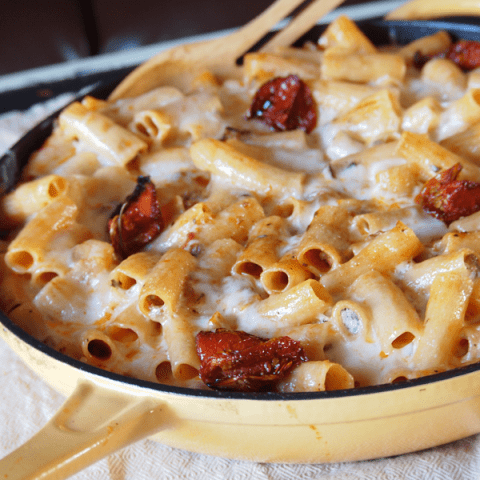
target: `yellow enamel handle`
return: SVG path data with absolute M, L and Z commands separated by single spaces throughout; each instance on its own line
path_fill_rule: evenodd
M 147 397 L 104 388 L 89 381 L 81 380 L 75 390 L 45 427 L 41 430 L 26 443 L 0 461 L 1 478 L 8 480 L 63 480 L 110 454 L 132 443 L 152 435 L 165 427 L 169 423 L 167 409 L 163 403 Z

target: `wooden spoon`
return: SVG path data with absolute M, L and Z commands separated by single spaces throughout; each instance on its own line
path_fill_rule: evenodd
M 220 77 L 234 75 L 239 69 L 235 61 L 267 34 L 279 22 L 306 0 L 277 0 L 261 14 L 241 28 L 226 37 L 220 37 L 210 41 L 186 44 L 163 51 L 148 60 L 133 71 L 120 83 L 110 95 L 109 100 L 114 101 L 121 98 L 137 96 L 158 86 L 168 84 L 183 89 L 189 85 L 194 77 L 204 70 Z M 340 4 L 344 0 L 313 0 L 312 4 L 303 12 L 292 20 L 283 31 L 276 33 L 280 36 L 274 45 L 288 45 L 310 29 L 320 18 Z
M 342 0 L 316 0 L 303 10 L 291 21 L 283 28 L 259 50 L 266 51 L 282 46 L 288 46 L 293 43 L 305 33 L 315 26 L 321 18 L 334 9 L 344 1 Z

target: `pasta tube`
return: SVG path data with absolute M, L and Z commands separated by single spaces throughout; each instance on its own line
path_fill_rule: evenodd
M 412 195 L 423 185 L 422 180 L 422 171 L 418 165 L 411 163 L 406 163 L 406 164 L 395 166 L 378 172 L 375 177 L 378 187 L 387 192 L 399 195 Z
M 287 326 L 301 325 L 315 320 L 318 316 L 326 311 L 333 304 L 332 299 L 328 292 L 324 289 L 320 283 L 313 279 L 309 279 L 284 292 L 272 295 L 259 303 L 258 308 L 258 312 L 261 316 L 274 322 L 278 328 L 283 328 Z
M 469 160 L 476 165 L 480 167 L 480 151 L 478 147 L 478 140 L 480 137 L 480 122 L 478 122 L 468 126 L 460 132 L 451 135 L 449 134 L 445 139 L 441 140 L 440 145 L 448 150 L 461 157 L 463 157 Z
M 132 131 L 144 136 L 149 140 L 161 144 L 167 138 L 172 126 L 170 118 L 165 114 L 159 111 L 153 110 L 143 110 L 135 114 L 132 121 L 131 126 Z
M 422 333 L 422 324 L 417 313 L 400 288 L 395 285 L 390 279 L 376 271 L 371 271 L 360 276 L 353 284 L 350 289 L 352 298 L 368 307 L 371 313 L 372 328 L 384 353 L 388 355 L 395 349 L 402 348 L 410 343 Z
M 475 231 L 480 229 L 480 211 L 465 217 L 461 217 L 461 218 L 453 222 L 449 226 L 449 230 L 453 232 L 470 232 Z
M 277 250 L 281 243 L 279 235 L 283 230 L 284 224 L 284 220 L 278 216 L 270 216 L 258 221 L 252 228 L 246 248 L 238 258 L 233 268 L 235 273 L 249 275 L 257 279 L 259 279 L 264 270 L 268 268 L 277 261 Z
M 419 54 L 423 56 L 434 55 L 434 54 L 446 51 L 450 46 L 452 42 L 450 35 L 445 30 L 441 30 L 433 34 L 425 36 L 415 40 L 400 48 L 398 53 L 410 63 L 413 62 L 415 55 Z
M 82 352 L 87 359 L 94 364 L 99 365 L 104 365 L 115 361 L 119 355 L 118 350 L 113 340 L 108 335 L 97 329 L 90 329 L 82 335 L 81 344 Z
M 195 258 L 185 250 L 178 248 L 174 248 L 164 254 L 160 260 L 150 271 L 141 289 L 139 297 L 139 307 L 141 312 L 145 315 L 150 317 L 156 315 L 161 307 L 165 306 L 168 312 L 173 313 L 177 312 L 179 308 L 179 303 L 187 277 L 196 264 Z
M 434 58 L 426 63 L 421 72 L 421 77 L 424 82 L 440 86 L 449 93 L 451 97 L 455 96 L 465 88 L 467 80 L 466 76 L 458 66 L 453 62 L 447 59 L 439 58 Z
M 263 83 L 275 77 L 281 77 L 294 74 L 305 80 L 311 79 L 315 79 L 319 77 L 319 65 L 312 62 L 306 62 L 296 58 L 286 58 L 272 53 L 258 52 L 248 53 L 244 56 L 244 73 L 245 81 L 249 83 L 253 81 Z
M 448 368 L 454 360 L 454 350 L 459 338 L 463 323 L 469 297 L 472 291 L 473 283 L 470 278 L 460 273 L 450 272 L 440 274 L 436 276 L 430 289 L 430 297 L 428 301 L 425 319 L 424 333 L 419 337 L 414 359 L 418 368 L 425 370 L 432 370 L 436 368 Z
M 376 81 L 383 79 L 389 82 L 399 82 L 403 81 L 406 71 L 406 66 L 405 61 L 399 54 L 381 53 L 366 54 L 332 49 L 325 52 L 323 61 L 321 67 L 321 78 L 329 80 L 340 80 L 353 82 L 366 83 Z
M 345 338 L 354 338 L 360 335 L 364 337 L 367 342 L 372 343 L 374 340 L 372 336 L 372 315 L 370 309 L 365 305 L 353 300 L 341 300 L 334 305 L 331 318 L 335 325 Z
M 301 343 L 303 349 L 309 360 L 326 360 L 324 349 L 332 342 L 338 339 L 339 335 L 337 330 L 332 324 L 332 322 L 326 321 L 328 322 L 319 323 L 305 324 L 284 329 L 279 331 L 279 335 L 285 335 Z
M 349 239 L 348 228 L 351 215 L 348 209 L 340 206 L 323 206 L 318 209 L 299 245 L 297 257 L 298 261 L 313 273 L 317 275 L 322 275 L 329 271 L 331 268 L 335 268 L 346 260 L 350 244 Z
M 173 377 L 178 380 L 188 380 L 198 375 L 198 370 L 200 367 L 200 360 L 196 352 L 195 337 L 192 326 L 188 321 L 185 315 L 172 315 L 168 312 L 167 320 L 163 322 L 163 335 L 168 348 L 168 354 Z
M 442 122 L 442 126 L 437 129 L 437 136 L 438 140 L 442 140 L 458 133 L 479 122 L 480 120 L 480 89 L 476 88 L 472 88 L 467 90 L 465 94 L 459 99 L 451 103 L 441 115 L 446 119 Z
M 142 140 L 133 133 L 117 124 L 109 118 L 102 114 L 95 111 L 90 111 L 79 102 L 74 102 L 61 113 L 59 117 L 59 124 L 66 134 L 79 139 L 83 142 L 98 155 L 100 161 L 108 165 L 126 165 L 138 154 L 146 151 L 148 147 L 147 143 Z
M 260 280 L 266 291 L 271 294 L 285 291 L 302 282 L 312 277 L 313 277 L 312 273 L 303 267 L 298 261 L 298 260 L 290 255 L 285 258 L 282 258 L 279 262 L 275 263 L 264 270 L 260 277 Z
M 52 170 L 59 167 L 75 154 L 75 148 L 71 142 L 72 136 L 59 129 L 54 129 L 51 136 L 49 136 L 41 148 L 32 155 L 24 171 L 24 178 L 30 179 L 51 173 Z
M 461 250 L 436 256 L 410 266 L 403 276 L 403 280 L 410 285 L 420 288 L 428 288 L 432 283 L 437 275 L 446 272 L 455 272 L 463 274 L 465 276 L 473 276 L 478 270 L 479 264 L 479 260 L 475 253 L 471 250 L 464 248 Z
M 440 121 L 440 117 L 442 110 L 440 103 L 436 98 L 430 96 L 422 99 L 417 102 L 404 111 L 403 113 L 401 125 L 402 130 L 422 134 L 433 134 L 436 130 Z
M 357 105 L 361 101 L 377 92 L 377 88 L 369 85 L 357 84 L 345 81 L 333 81 L 319 80 L 312 85 L 312 93 L 314 98 L 321 109 L 320 121 L 321 125 L 330 121 L 341 113 L 347 112 Z
M 77 223 L 78 209 L 77 205 L 67 197 L 63 196 L 51 203 L 43 209 L 28 222 L 9 246 L 5 258 L 6 264 L 13 270 L 19 273 L 33 272 L 45 261 L 48 254 L 58 245 L 65 249 L 92 237 L 91 232 L 85 227 Z
M 112 286 L 126 291 L 138 284 L 143 285 L 148 274 L 151 270 L 161 258 L 161 254 L 154 252 L 139 252 L 125 258 L 119 265 L 115 267 L 110 276 Z
M 470 325 L 463 327 L 454 347 L 454 356 L 460 360 L 464 365 L 472 362 L 476 362 L 480 353 L 480 333 L 478 325 Z
M 305 175 L 301 173 L 290 172 L 266 164 L 245 155 L 224 142 L 212 139 L 204 139 L 193 144 L 190 151 L 194 164 L 200 169 L 209 171 L 220 178 L 243 188 L 257 192 L 263 196 L 272 195 L 299 196 L 303 189 Z
M 425 135 L 418 134 L 410 132 L 403 132 L 396 149 L 396 154 L 418 165 L 421 169 L 426 180 L 436 175 L 439 171 L 449 169 L 459 162 L 462 166 L 462 171 L 460 172 L 459 179 L 467 179 L 476 181 L 480 181 L 480 169 L 470 161 L 457 155 L 431 140 Z
M 393 207 L 383 211 L 378 211 L 357 215 L 352 219 L 352 227 L 356 229 L 363 237 L 374 235 L 380 232 L 389 230 L 394 227 L 399 220 L 414 231 L 418 230 L 417 234 L 420 238 L 422 229 L 427 229 L 426 235 L 430 234 L 433 226 L 425 227 L 425 214 L 421 206 L 416 205 L 400 208 Z M 432 224 L 436 221 L 432 218 Z M 442 230 L 446 227 L 441 226 Z
M 354 388 L 354 377 L 349 373 L 339 364 L 325 360 L 323 361 L 310 361 L 302 364 L 295 368 L 289 376 L 279 384 L 278 389 L 283 392 L 312 391 L 328 391 Z
M 318 40 L 318 44 L 321 48 L 326 49 L 335 47 L 362 53 L 375 53 L 377 50 L 373 43 L 368 38 L 351 19 L 344 15 L 340 15 L 330 23 L 325 31 Z
M 70 180 L 57 175 L 48 175 L 32 181 L 24 183 L 16 188 L 14 191 L 2 198 L 1 208 L 2 210 L 2 217 L 10 222 L 17 223 L 21 223 L 29 216 L 37 212 L 61 196 L 66 194 L 69 190 Z
M 349 285 L 360 275 L 374 269 L 382 273 L 389 273 L 401 262 L 412 259 L 421 253 L 423 246 L 412 230 L 399 221 L 394 228 L 377 236 L 361 250 L 350 260 L 325 274 L 320 280 L 330 293 L 334 294 L 339 292 L 344 289 Z
M 471 250 L 476 256 L 480 258 L 480 231 L 473 231 L 471 232 L 450 232 L 445 235 L 442 239 L 441 244 L 444 250 L 444 254 L 452 254 L 456 252 L 460 251 L 464 249 Z M 474 261 L 474 258 L 471 259 Z
M 379 141 L 387 141 L 394 138 L 400 127 L 401 108 L 398 100 L 394 94 L 390 91 L 385 89 L 365 98 L 358 103 L 354 108 L 335 119 L 333 123 L 348 131 L 353 137 L 369 145 Z

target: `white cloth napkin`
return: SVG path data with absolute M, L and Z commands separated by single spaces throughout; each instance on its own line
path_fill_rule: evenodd
M 108 457 L 73 476 L 71 480 L 197 480 L 292 480 L 476 480 L 480 479 L 480 435 L 476 435 L 444 446 L 415 453 L 384 459 L 351 463 L 304 465 L 253 463 L 244 461 L 235 461 L 178 450 L 147 440 L 136 443 Z M 1 339 L 0 342 L 0 459 L 29 439 L 48 421 L 63 402 L 63 397 L 48 386 L 19 359 Z M 35 106 L 25 112 L 13 112 L 0 116 L 0 155 L 8 148 L 26 131 L 50 113 L 67 103 L 75 95 L 68 94 Z

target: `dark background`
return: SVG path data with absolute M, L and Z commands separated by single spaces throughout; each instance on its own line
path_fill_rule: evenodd
M 240 26 L 264 10 L 273 0 L 77 0 L 3 0 L 0 15 L 0 75 L 85 57 L 154 43 L 166 40 Z M 356 3 L 362 0 L 347 0 L 344 5 Z

